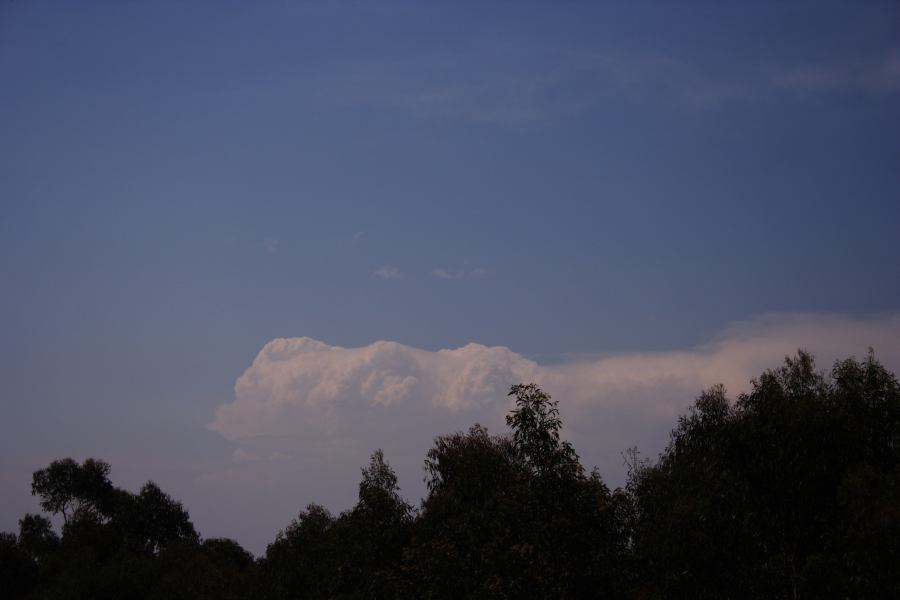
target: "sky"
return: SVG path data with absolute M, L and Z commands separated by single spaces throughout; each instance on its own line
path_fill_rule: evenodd
M 13 531 L 24 512 L 39 510 L 29 493 L 31 473 L 58 457 L 100 458 L 111 463 L 113 483 L 134 490 L 150 478 L 185 504 L 203 535 L 233 537 L 257 554 L 308 502 L 321 502 L 336 512 L 353 505 L 361 466 L 382 446 L 414 503 L 424 492 L 422 460 L 434 437 L 479 423 L 502 432 L 509 384 L 536 380 L 559 401 L 566 432 L 587 466 L 597 465 L 610 485 L 622 484 L 622 451 L 636 445 L 650 458 L 664 447 L 668 430 L 704 387 L 723 381 L 733 396 L 800 346 L 814 352 L 821 368 L 871 347 L 889 368 L 900 372 L 900 9 L 896 2 L 496 2 L 59 2 L 0 0 L 0 530 Z

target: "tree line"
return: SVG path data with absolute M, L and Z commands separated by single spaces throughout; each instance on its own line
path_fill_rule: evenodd
M 317 503 L 306 506 L 257 559 L 232 540 L 200 537 L 183 506 L 150 481 L 135 494 L 112 485 L 105 461 L 61 459 L 33 474 L 32 489 L 46 515 L 27 514 L 20 520 L 18 533 L 0 533 L 0 598 L 55 599 L 184 599 L 607 598 L 900 598 L 900 392 L 896 377 L 873 356 L 836 362 L 828 373 L 817 371 L 811 356 L 803 351 L 753 381 L 749 392 L 729 401 L 722 385 L 705 390 L 672 429 L 668 445 L 655 461 L 642 459 L 636 449 L 626 452 L 628 473 L 626 485 L 611 491 L 596 470 L 586 471 L 572 445 L 560 437 L 562 424 L 557 403 L 534 384 L 511 386 L 515 406 L 506 419 L 508 432 L 495 435 L 480 425 L 437 438 L 423 461 L 428 494 L 417 508 L 399 494 L 397 478 L 379 449 L 362 471 L 357 504 L 336 516 Z M 59 534 L 46 514 L 62 518 Z

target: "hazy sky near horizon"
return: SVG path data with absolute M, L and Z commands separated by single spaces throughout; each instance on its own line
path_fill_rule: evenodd
M 383 2 L 0 2 L 0 530 L 10 530 L 37 503 L 28 495 L 31 472 L 62 456 L 103 458 L 112 464 L 115 483 L 133 488 L 151 478 L 185 503 L 205 536 L 233 536 L 257 553 L 309 501 L 347 508 L 369 451 L 383 445 L 411 496 L 421 493 L 421 461 L 430 438 L 479 420 L 499 431 L 509 383 L 533 377 L 558 398 L 581 456 L 617 482 L 621 450 L 636 444 L 655 454 L 676 416 L 704 386 L 723 379 L 733 390 L 801 345 L 828 361 L 873 347 L 892 369 L 900 369 L 900 9 L 896 2 L 479 3 Z

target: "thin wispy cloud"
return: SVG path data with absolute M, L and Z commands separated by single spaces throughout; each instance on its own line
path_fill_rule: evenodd
M 876 60 L 847 60 L 800 65 L 775 71 L 771 78 L 771 85 L 777 89 L 792 92 L 810 93 L 821 92 L 850 92 L 854 91 L 880 95 L 900 92 L 900 47 Z
M 723 74 L 696 60 L 623 51 L 530 50 L 526 60 L 514 52 L 497 52 L 486 62 L 483 53 L 461 50 L 456 62 L 468 65 L 468 56 L 481 67 L 470 71 L 451 67 L 438 57 L 416 57 L 395 62 L 348 66 L 323 86 L 348 104 L 373 104 L 400 109 L 418 118 L 458 118 L 504 126 L 519 126 L 547 119 L 583 113 L 611 100 L 640 104 L 667 102 L 698 110 L 713 109 L 727 105 L 776 100 L 787 93 L 842 93 L 878 96 L 900 92 L 900 48 L 850 61 L 833 59 L 805 62 L 763 63 Z
M 447 280 L 475 279 L 484 277 L 488 274 L 487 270 L 479 267 L 469 270 L 451 270 L 443 268 L 436 268 L 432 270 L 432 276 L 438 279 Z
M 400 280 L 404 279 L 405 275 L 398 267 L 391 265 L 385 265 L 373 271 L 373 275 L 378 278 L 386 280 Z
M 279 249 L 279 244 L 280 240 L 277 238 L 266 238 L 263 242 L 263 247 L 270 253 L 277 253 Z

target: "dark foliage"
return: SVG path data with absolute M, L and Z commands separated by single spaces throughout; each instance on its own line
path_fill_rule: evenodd
M 58 460 L 34 474 L 32 489 L 45 511 L 62 519 L 61 535 L 56 534 L 47 516 L 24 515 L 17 534 L 0 533 L 0 598 L 280 599 L 355 598 L 883 598 L 900 597 L 900 385 L 871 353 L 863 362 L 851 359 L 836 363 L 829 374 L 817 372 L 811 356 L 802 352 L 753 382 L 751 391 L 730 402 L 722 385 L 703 392 L 673 431 L 667 448 L 655 462 L 641 460 L 636 448 L 625 453 L 630 475 L 624 489 L 609 490 L 595 470 L 587 474 L 572 446 L 562 439 L 558 404 L 533 384 L 512 386 L 515 407 L 508 416 L 509 435 L 494 435 L 481 426 L 437 438 L 424 463 L 428 494 L 417 511 L 400 496 L 396 476 L 379 449 L 362 472 L 357 505 L 336 516 L 315 503 L 302 510 L 257 560 L 231 539 L 200 539 L 182 505 L 150 481 L 136 494 L 117 488 L 109 481 L 109 465 L 99 460 Z
M 836 364 L 829 377 L 815 371 L 811 356 L 803 351 L 776 370 L 765 372 L 734 405 L 728 403 L 721 385 L 702 394 L 688 415 L 682 417 L 657 465 L 641 468 L 632 481 L 637 512 L 635 542 L 641 568 L 640 580 L 651 597 L 734 598 L 898 597 L 900 590 L 900 402 L 897 380 L 870 355 L 864 362 L 849 360 Z

